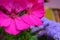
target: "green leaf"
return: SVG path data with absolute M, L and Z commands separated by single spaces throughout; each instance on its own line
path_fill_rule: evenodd
M 29 40 L 37 40 L 37 37 L 36 36 L 32 36 Z
M 15 35 L 10 35 L 5 32 L 1 27 L 0 30 L 4 36 L 3 40 L 37 40 L 37 38 L 30 33 L 30 29 L 23 31 L 19 34 L 14 36 Z

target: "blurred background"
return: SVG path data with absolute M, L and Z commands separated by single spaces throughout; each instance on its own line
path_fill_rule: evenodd
M 44 5 L 45 13 L 45 17 L 46 17 L 51 20 L 53 20 L 57 22 L 60 22 L 60 0 L 44 0 Z

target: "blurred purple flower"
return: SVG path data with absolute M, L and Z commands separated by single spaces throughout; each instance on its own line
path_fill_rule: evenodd
M 31 32 L 35 32 L 39 30 L 40 30 L 38 33 L 37 32 L 37 36 L 41 36 L 46 33 L 47 35 L 51 36 L 56 40 L 60 40 L 60 23 L 58 23 L 54 21 L 48 20 L 48 19 L 43 17 L 41 20 L 42 20 L 43 24 L 40 26 L 33 28 Z M 43 32 L 41 29 L 45 30 Z

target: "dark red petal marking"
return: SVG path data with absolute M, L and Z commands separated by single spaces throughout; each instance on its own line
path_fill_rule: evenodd
M 8 9 L 7 11 L 3 6 L 0 6 L 0 11 L 1 11 L 5 14 L 9 15 Z

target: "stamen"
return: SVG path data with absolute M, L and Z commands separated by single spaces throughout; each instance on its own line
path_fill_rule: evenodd
M 21 16 L 27 13 L 27 10 L 23 10 L 23 11 L 17 13 L 18 16 Z

